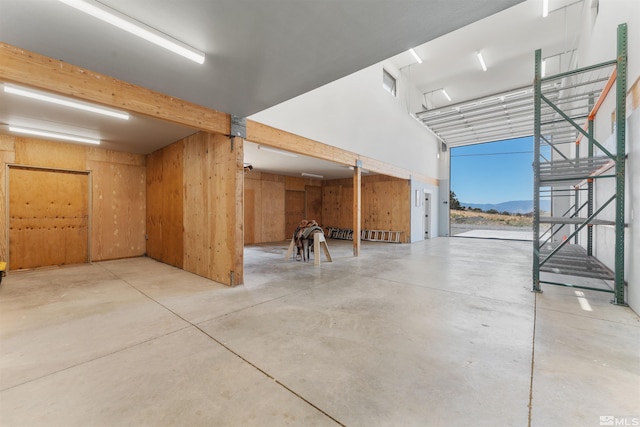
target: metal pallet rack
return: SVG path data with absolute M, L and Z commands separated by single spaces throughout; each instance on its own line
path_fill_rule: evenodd
M 533 292 L 541 292 L 541 283 L 601 291 L 614 293 L 614 304 L 625 305 L 624 272 L 625 141 L 627 46 L 627 28 L 625 23 L 618 26 L 617 55 L 615 60 L 542 78 L 542 58 L 540 49 L 535 54 L 534 107 L 534 182 Z M 607 94 L 615 86 L 616 99 L 614 144 L 603 144 L 594 138 L 594 119 Z M 613 227 L 615 231 L 614 267 L 613 272 L 593 255 L 593 228 L 602 225 Z M 615 191 L 605 202 L 596 207 L 594 201 L 594 180 L 609 179 L 615 181 Z M 594 278 L 613 282 L 613 287 L 606 286 L 600 287 L 568 283 L 570 276 Z M 552 216 L 543 216 L 540 211 L 541 199 L 549 199 L 552 205 L 562 203 L 570 207 L 557 217 L 552 206 Z M 542 281 L 540 272 L 560 274 L 563 279 Z M 609 205 L 614 207 L 614 220 L 610 212 L 604 220 L 603 213 Z M 581 140 L 587 142 L 587 153 L 580 153 Z M 574 151 L 567 143 L 575 145 Z M 549 227 L 543 231 L 540 226 Z

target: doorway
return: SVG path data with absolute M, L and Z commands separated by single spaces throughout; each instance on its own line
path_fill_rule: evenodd
M 89 262 L 89 184 L 90 178 L 88 172 L 12 166 L 9 169 L 9 261 L 11 270 L 83 263 Z

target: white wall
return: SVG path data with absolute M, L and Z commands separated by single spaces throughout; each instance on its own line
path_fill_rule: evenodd
M 379 160 L 437 179 L 440 165 L 437 156 L 439 144 L 434 136 L 409 113 L 421 110 L 421 94 L 409 84 L 407 76 L 409 69 L 397 70 L 389 61 L 372 66 L 254 115 L 250 119 L 302 136 Z M 428 188 L 432 193 L 432 236 L 441 235 L 438 209 L 440 194 L 437 186 L 412 181 L 411 241 L 422 240 L 424 235 L 423 208 L 417 207 L 414 200 L 415 190 Z M 398 79 L 398 92 L 396 98 L 382 87 L 383 67 Z
M 420 97 L 415 89 L 409 87 L 402 73 L 396 70 L 389 63 L 383 66 L 399 79 L 399 95 L 394 97 L 382 87 L 383 63 L 379 63 L 254 115 L 250 119 L 334 146 L 387 162 L 434 178 L 438 178 L 437 146 L 435 138 L 408 113 L 419 110 Z
M 616 59 L 617 27 L 619 23 L 627 23 L 628 31 L 628 64 L 627 83 L 630 88 L 640 75 L 640 0 L 599 0 L 599 14 L 595 17 L 595 10 L 591 8 L 584 20 L 578 52 L 578 66 L 581 67 Z M 626 246 L 625 277 L 629 284 L 627 298 L 629 304 L 633 310 L 640 314 L 640 222 L 639 218 L 640 214 L 640 110 L 632 111 L 628 102 L 626 151 L 628 155 L 626 166 L 626 199 L 625 220 L 629 224 L 625 234 Z M 594 234 L 595 255 L 609 267 L 613 267 L 613 257 L 614 237 L 613 228 L 599 226 Z M 613 92 L 603 104 L 595 120 L 596 140 L 603 142 L 610 140 L 612 131 L 612 112 L 615 108 L 615 96 Z M 596 184 L 596 209 L 613 192 L 612 183 L 598 180 Z M 614 218 L 612 209 L 607 209 L 604 213 L 609 220 Z

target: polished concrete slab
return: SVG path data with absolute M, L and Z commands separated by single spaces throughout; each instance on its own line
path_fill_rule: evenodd
M 489 229 L 485 230 L 481 229 L 477 229 L 455 234 L 455 237 L 483 238 L 488 239 L 522 240 L 525 241 L 533 241 L 533 232 L 529 230 L 527 231 L 502 230 L 496 229 Z
M 409 245 L 363 242 L 362 256 L 354 259 L 350 241 L 328 240 L 334 262 L 316 265 L 284 258 L 288 242 L 252 246 L 245 249 L 245 285 L 230 288 L 144 257 L 9 274 L 0 286 L 0 426 L 224 425 L 235 426 L 326 425 L 369 426 L 446 426 L 450 425 L 499 426 L 600 425 L 600 416 L 640 417 L 640 320 L 630 309 L 609 304 L 610 294 L 546 286 L 542 294 L 531 293 L 531 245 L 525 242 L 475 239 L 441 238 Z

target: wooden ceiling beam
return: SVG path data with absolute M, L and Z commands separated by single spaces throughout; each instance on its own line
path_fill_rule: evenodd
M 371 172 L 408 180 L 412 178 L 419 181 L 437 186 L 439 183 L 438 179 L 422 174 L 417 174 L 407 169 L 349 151 L 272 127 L 248 119 L 246 123 L 247 131 L 246 140 L 271 147 L 348 166 L 355 166 L 357 160 L 362 161 L 362 168 Z
M 0 42 L 0 81 L 19 84 L 75 98 L 80 100 L 92 102 L 167 121 L 205 131 L 228 135 L 230 131 L 230 115 L 160 93 L 70 64 Z

